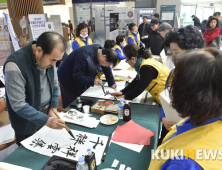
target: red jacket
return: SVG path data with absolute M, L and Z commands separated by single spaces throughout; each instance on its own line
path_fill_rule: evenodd
M 218 37 L 220 32 L 220 28 L 216 27 L 216 28 L 210 31 L 209 32 L 209 28 L 206 29 L 203 35 L 204 40 L 205 39 L 207 43 L 207 47 L 209 47 L 212 41 L 213 40 L 217 37 Z

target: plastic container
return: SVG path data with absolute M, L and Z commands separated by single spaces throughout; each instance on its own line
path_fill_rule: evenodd
M 127 121 L 131 120 L 131 109 L 128 101 L 125 101 L 125 104 L 123 110 L 123 121 Z
M 85 163 L 84 157 L 79 157 L 77 167 L 76 165 L 76 170 L 89 170 L 87 163 Z
M 118 117 L 119 119 L 123 119 L 123 111 L 124 105 L 124 101 L 121 97 L 119 104 L 118 105 Z

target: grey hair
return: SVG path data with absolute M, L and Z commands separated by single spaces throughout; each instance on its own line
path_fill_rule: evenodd
M 165 32 L 163 31 L 167 30 L 171 31 L 172 30 L 172 26 L 169 24 L 165 22 L 163 23 L 158 27 L 157 32 Z

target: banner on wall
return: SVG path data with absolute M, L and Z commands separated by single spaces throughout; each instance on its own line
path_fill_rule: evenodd
M 54 27 L 54 31 L 58 33 L 63 36 L 63 31 L 62 26 L 61 19 L 60 15 L 50 15 L 49 22 L 53 22 Z
M 3 8 L 7 8 L 7 0 L 0 0 L 0 9 Z
M 13 17 L 12 20 L 13 27 L 15 31 L 15 34 L 17 38 L 18 42 L 20 48 L 26 45 L 30 42 L 29 37 L 29 21 L 28 16 L 19 16 L 17 17 Z
M 44 32 L 46 32 L 46 28 L 45 23 L 46 25 L 45 16 L 44 14 L 29 14 L 28 16 L 30 23 L 31 30 L 32 32 L 33 40 L 37 40 L 38 37 Z
M 5 18 L 0 18 L 0 66 L 3 66 L 5 62 L 5 61 L 10 54 L 11 54 L 10 45 L 9 37 L 9 33 Z
M 11 37 L 12 43 L 15 51 L 19 50 L 20 49 L 17 38 L 16 39 L 16 34 L 15 33 L 10 19 L 8 14 L 4 13 L 5 19 L 8 29 L 9 33 Z
M 54 31 L 54 27 L 53 22 L 46 22 L 46 30 L 48 31 L 52 31 L 50 32 Z

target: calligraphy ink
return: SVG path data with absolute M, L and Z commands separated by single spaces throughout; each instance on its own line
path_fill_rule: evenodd
M 88 164 L 89 170 L 97 170 L 96 164 L 95 153 L 90 150 L 92 149 L 87 149 L 87 151 L 85 157 L 85 162 Z
M 123 110 L 123 121 L 127 121 L 131 120 L 131 109 L 128 101 L 125 101 L 125 104 Z

